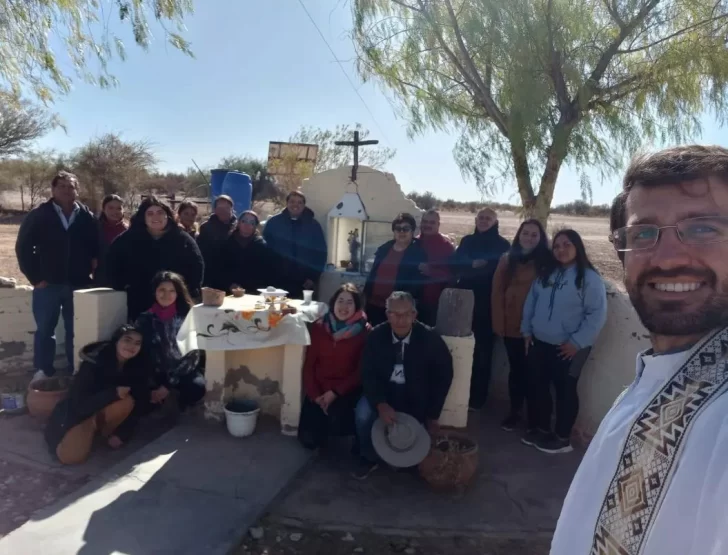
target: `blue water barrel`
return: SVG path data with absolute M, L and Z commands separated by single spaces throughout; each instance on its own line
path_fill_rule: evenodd
M 214 199 L 221 194 L 223 194 L 223 182 L 226 176 L 229 172 L 229 170 L 223 169 L 212 169 L 211 172 L 211 183 L 210 198 L 211 202 L 214 202 Z
M 243 211 L 251 209 L 252 193 L 252 182 L 251 177 L 247 174 L 235 171 L 229 171 L 225 177 L 222 186 L 222 193 L 229 196 L 233 199 L 235 214 L 240 215 Z

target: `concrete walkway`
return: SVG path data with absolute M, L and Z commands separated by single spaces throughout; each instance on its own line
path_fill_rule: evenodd
M 548 455 L 520 443 L 518 434 L 503 432 L 498 425 L 504 412 L 497 410 L 481 415 L 470 415 L 469 433 L 479 441 L 480 463 L 476 483 L 464 494 L 443 494 L 432 492 L 418 476 L 380 469 L 363 482 L 355 481 L 349 474 L 355 465 L 343 446 L 339 450 L 323 454 L 308 470 L 289 487 L 289 493 L 269 509 L 271 517 L 287 525 L 352 532 L 364 530 L 387 534 L 422 535 L 488 535 L 517 538 L 550 537 L 554 529 L 564 497 L 583 453 L 579 450 L 565 455 Z
M 83 554 L 104 555 L 118 552 L 135 555 L 225 553 L 239 541 L 248 528 L 309 460 L 311 454 L 299 447 L 295 439 L 281 436 L 277 423 L 262 419 L 254 436 L 244 439 L 232 439 L 221 424 L 185 422 L 96 477 L 71 495 L 36 513 L 30 521 L 0 541 L 0 554 Z

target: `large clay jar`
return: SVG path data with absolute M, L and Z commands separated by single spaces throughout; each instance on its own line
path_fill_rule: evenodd
M 45 420 L 49 418 L 55 407 L 59 402 L 67 397 L 71 379 L 67 377 L 52 377 L 33 380 L 28 387 L 28 393 L 26 401 L 28 410 L 30 415 L 40 420 Z
M 448 490 L 466 488 L 472 481 L 477 469 L 479 456 L 477 443 L 465 435 L 453 432 L 449 432 L 433 439 L 432 447 L 429 453 L 419 466 L 420 475 L 429 485 L 438 490 Z

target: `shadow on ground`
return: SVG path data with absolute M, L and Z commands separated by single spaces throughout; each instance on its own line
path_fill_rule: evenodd
M 503 432 L 497 424 L 502 416 L 501 411 L 495 410 L 477 415 L 471 414 L 468 432 L 479 441 L 480 460 L 477 478 L 471 488 L 463 493 L 445 494 L 433 492 L 418 476 L 381 469 L 362 483 L 350 477 L 354 462 L 344 449 L 331 450 L 322 454 L 289 488 L 289 493 L 269 509 L 270 518 L 280 523 L 309 529 L 411 535 L 484 534 L 516 539 L 551 537 L 567 490 L 583 454 L 579 451 L 560 455 L 548 455 L 520 443 L 519 434 Z

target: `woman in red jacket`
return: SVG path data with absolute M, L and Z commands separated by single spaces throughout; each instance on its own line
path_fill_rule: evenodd
M 315 449 L 326 445 L 328 436 L 354 435 L 354 409 L 361 393 L 361 383 L 359 365 L 367 334 L 370 328 L 362 308 L 362 297 L 354 284 L 343 284 L 330 299 L 328 313 L 311 327 L 311 344 L 308 348 L 303 368 L 303 381 L 305 393 L 299 425 L 298 436 L 300 442 L 309 449 Z

